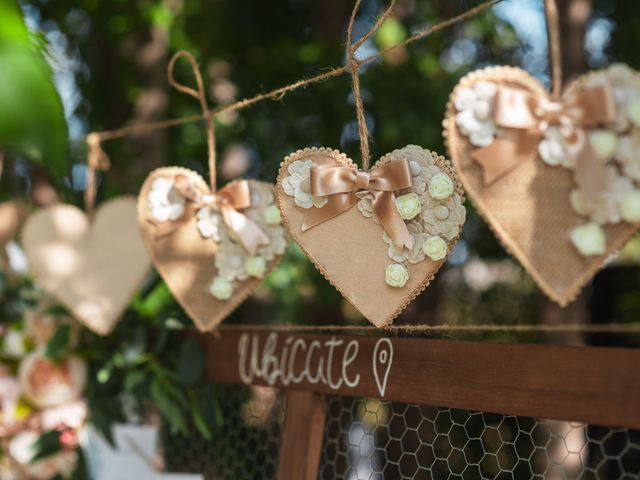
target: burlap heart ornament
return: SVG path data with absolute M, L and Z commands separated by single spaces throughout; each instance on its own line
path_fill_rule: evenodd
M 71 205 L 56 205 L 36 212 L 27 219 L 22 233 L 22 244 L 28 259 L 30 268 L 41 286 L 69 310 L 74 317 L 98 334 L 105 335 L 111 332 L 129 302 L 149 271 L 150 262 L 137 230 L 135 198 L 120 197 L 102 203 L 91 222 L 86 213 Z
M 143 184 L 138 201 L 138 222 L 144 243 L 157 269 L 173 294 L 201 331 L 212 330 L 255 290 L 280 260 L 286 248 L 286 237 L 275 202 L 272 184 L 253 180 L 233 181 L 213 194 L 201 176 L 195 172 L 179 167 L 165 167 L 153 171 Z
M 284 222 L 291 235 L 321 272 L 355 308 L 378 327 L 386 326 L 428 285 L 457 241 L 465 217 L 464 196 L 448 161 L 434 153 L 413 144 L 383 156 L 368 172 L 359 171 L 353 161 L 339 151 L 323 148 L 303 149 L 289 156 L 282 162 L 277 182 L 277 198 Z
M 444 123 L 444 131 L 451 157 L 461 182 L 477 208 L 502 243 L 520 262 L 549 297 L 563 306 L 572 301 L 610 255 L 620 249 L 638 227 L 640 214 L 640 75 L 623 64 L 587 74 L 570 85 L 559 98 L 552 99 L 540 83 L 522 70 L 509 67 L 494 67 L 471 73 L 462 79 L 451 95 Z

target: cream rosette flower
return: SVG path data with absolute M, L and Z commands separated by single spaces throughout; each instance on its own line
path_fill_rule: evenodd
M 262 257 L 268 262 L 272 261 L 275 257 L 284 254 L 287 244 L 286 232 L 281 222 L 280 213 L 277 207 L 274 203 L 274 196 L 270 187 L 263 184 L 255 184 L 252 188 L 252 204 L 258 204 L 267 205 L 266 209 L 262 211 L 258 209 L 252 209 L 245 212 L 247 216 L 255 222 L 267 235 L 269 239 L 269 244 L 260 246 L 256 254 Z M 277 212 L 272 212 L 272 221 L 271 224 L 265 216 L 265 210 L 271 208 Z M 275 221 L 276 217 L 278 221 Z
M 259 256 L 248 257 L 245 263 L 245 270 L 249 276 L 256 278 L 263 278 L 265 274 L 267 268 L 267 264 L 264 258 Z
M 550 126 L 546 130 L 542 139 L 538 145 L 538 151 L 541 158 L 545 163 L 551 166 L 561 166 L 567 168 L 571 168 L 573 165 L 573 159 L 568 153 L 565 138 L 558 127 Z
M 427 257 L 434 261 L 439 261 L 443 259 L 447 256 L 448 251 L 448 247 L 447 242 L 438 236 L 432 236 L 423 242 L 422 247 Z
M 280 225 L 282 222 L 281 214 L 278 208 L 275 204 L 271 204 L 263 209 L 263 216 L 264 220 L 267 225 Z
M 19 367 L 18 376 L 23 393 L 29 402 L 39 408 L 54 407 L 78 399 L 84 390 L 87 378 L 87 367 L 85 362 L 78 357 L 71 356 L 60 364 L 56 364 L 46 357 L 42 350 L 36 350 L 24 358 Z
M 180 218 L 184 212 L 185 199 L 181 196 L 173 189 L 174 181 L 172 178 L 165 178 L 161 177 L 154 180 L 151 186 L 147 199 L 149 208 L 154 219 L 159 222 L 174 221 Z
M 640 129 L 635 129 L 629 134 L 619 138 L 617 151 L 615 157 L 615 159 L 622 169 L 624 175 L 637 182 L 640 182 L 640 155 L 637 153 L 640 152 Z
M 422 210 L 420 198 L 416 193 L 412 192 L 396 197 L 395 201 L 396 207 L 401 217 L 405 220 L 410 220 L 414 218 L 420 214 Z
M 492 143 L 497 130 L 492 118 L 492 108 L 495 95 L 497 91 L 497 87 L 495 83 L 484 81 L 478 81 L 471 87 L 464 87 L 459 89 L 454 100 L 454 105 L 458 112 L 456 115 L 456 123 L 462 134 L 468 137 L 472 145 L 479 147 L 489 146 Z
M 572 230 L 570 234 L 571 243 L 576 247 L 580 254 L 586 257 L 603 254 L 606 250 L 606 239 L 605 234 L 601 226 L 595 222 L 591 222 L 577 227 Z
M 453 182 L 449 176 L 445 173 L 441 172 L 433 176 L 430 180 L 428 186 L 428 192 L 431 197 L 436 200 L 444 200 L 452 196 L 455 190 Z
M 283 189 L 286 194 L 293 197 L 296 205 L 304 209 L 308 209 L 313 207 L 320 208 L 324 206 L 328 201 L 328 196 L 313 196 L 310 191 L 310 169 L 314 162 L 311 160 L 298 160 L 291 163 L 287 168 L 290 175 L 284 178 L 282 184 Z
M 409 279 L 409 272 L 403 265 L 396 263 L 387 266 L 385 270 L 385 282 L 390 286 L 396 288 L 400 288 L 404 287 Z
M 585 198 L 580 191 L 575 190 L 570 193 L 570 201 L 573 209 L 579 215 L 587 217 L 599 224 L 614 223 L 620 222 L 622 218 L 621 211 L 621 204 L 634 189 L 633 183 L 628 178 L 617 175 L 615 168 L 611 167 L 606 170 L 613 178 L 606 191 L 594 198 Z
M 232 283 L 225 278 L 221 277 L 216 277 L 211 284 L 209 288 L 210 294 L 215 298 L 222 301 L 227 300 L 232 297 L 233 291 L 233 287 Z
M 629 223 L 640 223 L 640 190 L 634 190 L 625 197 L 620 204 L 620 212 L 623 220 Z

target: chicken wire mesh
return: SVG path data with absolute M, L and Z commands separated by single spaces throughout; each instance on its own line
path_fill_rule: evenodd
M 200 473 L 204 475 L 205 480 L 247 480 L 275 478 L 285 407 L 285 397 L 279 390 L 265 387 L 227 386 L 217 385 L 219 404 L 219 424 L 214 432 L 212 440 L 208 441 L 196 432 L 187 437 L 178 435 L 174 436 L 165 434 L 164 441 L 166 471 Z
M 640 479 L 640 432 L 626 429 L 590 426 L 578 423 L 538 420 L 532 418 L 389 402 L 372 399 L 354 399 L 332 396 L 328 401 L 325 434 L 319 474 L 320 479 L 370 480 L 413 479 L 549 479 Z
M 328 397 L 326 422 L 318 478 L 322 480 L 471 479 L 581 479 L 640 479 L 640 431 L 594 426 L 577 423 L 533 419 L 533 418 L 391 402 L 374 399 L 355 399 L 343 397 Z M 169 471 L 203 473 L 206 480 L 275 479 L 285 410 L 285 395 L 278 390 L 262 387 L 225 386 L 220 388 L 221 424 L 210 442 L 195 434 L 188 437 L 165 436 L 166 463 Z

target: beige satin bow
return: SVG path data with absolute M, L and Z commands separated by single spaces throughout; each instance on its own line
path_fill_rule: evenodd
M 238 211 L 251 207 L 251 198 L 249 185 L 246 180 L 230 183 L 214 194 L 204 194 L 184 175 L 175 175 L 173 189 L 186 200 L 184 211 L 181 217 L 177 221 L 157 223 L 156 239 L 170 235 L 194 216 L 200 208 L 209 207 L 220 212 L 223 222 L 235 235 L 247 252 L 251 255 L 255 255 L 258 247 L 269 244 L 269 238 L 258 225 L 246 216 Z
M 595 86 L 585 87 L 564 96 L 560 102 L 554 102 L 524 89 L 499 85 L 495 98 L 493 108 L 493 120 L 496 125 L 505 129 L 503 136 L 495 139 L 489 146 L 476 149 L 471 154 L 472 158 L 482 166 L 485 182 L 488 186 L 526 161 L 533 159 L 537 156 L 539 141 L 550 126 L 557 126 L 565 140 L 568 154 L 574 159 L 576 180 L 578 187 L 585 195 L 592 197 L 602 192 L 607 186 L 606 168 L 598 159 L 591 145 L 586 129 L 596 127 L 616 120 L 616 107 L 612 89 L 608 83 Z
M 328 196 L 328 203 L 320 208 L 313 208 L 305 212 L 302 229 L 304 231 L 339 215 L 354 206 L 358 202 L 357 191 L 369 191 L 373 196 L 373 210 L 381 222 L 384 229 L 391 238 L 396 249 L 401 252 L 404 247 L 413 248 L 414 241 L 396 207 L 394 191 L 412 187 L 412 178 L 410 169 L 407 159 L 400 159 L 391 161 L 383 165 L 373 167 L 370 172 L 360 171 L 355 167 L 338 164 L 324 165 L 315 163 L 310 169 L 310 193 L 315 196 Z

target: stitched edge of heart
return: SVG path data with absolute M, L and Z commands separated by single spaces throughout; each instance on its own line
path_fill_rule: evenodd
M 120 308 L 116 310 L 116 314 L 112 320 L 105 328 L 95 325 L 95 322 L 81 318 L 74 309 L 45 288 L 45 290 L 50 295 L 58 302 L 67 308 L 75 320 L 99 335 L 106 336 L 110 334 L 121 320 L 123 314 L 131 303 L 131 301 L 144 282 L 149 273 L 151 265 L 151 258 L 148 257 L 147 267 L 144 273 L 133 285 L 131 290 L 127 296 L 129 300 L 124 303 Z M 46 212 L 51 209 L 61 207 L 69 207 L 82 213 L 87 220 L 89 230 L 94 220 L 100 215 L 100 211 L 107 205 L 126 199 L 131 199 L 135 207 L 137 200 L 135 196 L 129 195 L 124 195 L 112 198 L 101 203 L 96 210 L 93 220 L 89 218 L 88 214 L 74 205 L 63 203 L 55 204 L 35 212 L 25 220 L 21 237 L 21 242 L 24 246 L 24 237 L 28 229 L 30 220 L 40 214 Z M 25 253 L 29 259 L 28 251 L 25 247 Z M 144 243 L 141 237 L 140 241 Z
M 288 173 L 287 168 L 289 164 L 304 155 L 313 154 L 321 154 L 326 155 L 330 158 L 345 165 L 358 168 L 354 161 L 345 154 L 337 150 L 326 147 L 313 147 L 298 150 L 285 158 L 281 163 L 276 183 L 276 195 L 278 207 L 280 209 L 283 222 L 289 232 L 293 231 L 282 205 L 282 200 L 286 195 L 282 190 L 282 181 Z M 368 318 L 366 319 L 380 329 L 390 325 L 397 316 L 420 294 L 426 289 L 448 258 L 453 248 L 460 238 L 460 233 L 455 237 L 447 242 L 448 250 L 447 256 L 436 263 L 437 267 L 431 274 L 426 276 L 423 280 L 413 291 L 409 292 L 407 297 L 394 312 L 381 322 L 374 322 Z M 430 152 L 434 160 L 434 164 L 450 177 L 454 181 L 455 191 L 461 198 L 463 204 L 465 200 L 464 191 L 456 173 L 451 164 L 446 158 L 434 151 L 428 150 L 412 144 L 402 147 L 414 146 Z M 303 251 L 313 264 L 333 287 L 353 306 L 364 316 L 360 311 L 349 294 L 337 285 L 331 275 L 326 270 L 295 236 L 292 232 L 291 237 Z M 380 158 L 373 166 L 383 165 L 393 160 L 392 156 L 403 149 L 396 149 Z M 383 242 L 381 234 L 379 241 Z M 463 230 L 461 225 L 460 232 Z
M 512 82 L 517 83 L 529 88 L 536 93 L 550 97 L 549 93 L 540 82 L 523 69 L 507 66 L 494 66 L 474 71 L 461 78 L 452 92 L 448 100 L 443 121 L 443 136 L 446 148 L 451 158 L 459 178 L 465 189 L 469 192 L 471 200 L 489 228 L 502 246 L 519 262 L 543 292 L 562 307 L 566 307 L 570 303 L 575 300 L 585 286 L 604 265 L 609 256 L 622 248 L 636 232 L 637 228 L 630 232 L 621 234 L 612 239 L 609 244 L 606 252 L 590 262 L 589 266 L 561 293 L 554 290 L 531 263 L 520 248 L 504 230 L 481 200 L 481 194 L 475 191 L 465 180 L 463 173 L 454 158 L 451 142 L 450 129 L 456 129 L 456 134 L 463 138 L 455 122 L 456 109 L 453 102 L 461 88 L 469 86 L 480 80 L 491 80 L 497 83 Z M 569 84 L 563 93 L 569 93 L 578 88 L 595 76 L 602 75 L 606 69 L 589 72 L 577 78 Z M 541 161 L 538 154 L 536 161 Z
M 261 279 L 256 279 L 255 287 L 247 289 L 241 293 L 224 302 L 224 306 L 219 313 L 206 322 L 202 322 L 193 314 L 190 306 L 184 304 L 175 292 L 173 287 L 166 278 L 163 270 L 156 263 L 154 253 L 151 248 L 152 244 L 148 244 L 142 229 L 149 219 L 146 215 L 148 208 L 142 194 L 143 190 L 148 192 L 147 184 L 159 173 L 169 173 L 173 176 L 178 173 L 183 173 L 191 179 L 196 178 L 198 185 L 205 192 L 210 193 L 210 188 L 198 172 L 180 166 L 159 167 L 151 172 L 144 181 L 137 199 L 138 224 L 144 245 L 151 258 L 154 269 L 158 272 L 176 300 L 192 320 L 199 331 L 204 332 L 215 330 L 217 326 L 257 290 L 282 259 L 285 255 L 276 255 L 273 260 L 269 263 L 264 275 Z M 276 186 L 270 183 L 252 179 L 248 179 L 250 183 L 258 183 L 272 187 L 277 201 Z M 288 232 L 285 227 L 285 237 L 288 242 Z M 254 279 L 237 282 L 243 284 Z M 235 179 L 227 184 L 241 180 Z M 214 266 L 213 272 L 217 271 Z

